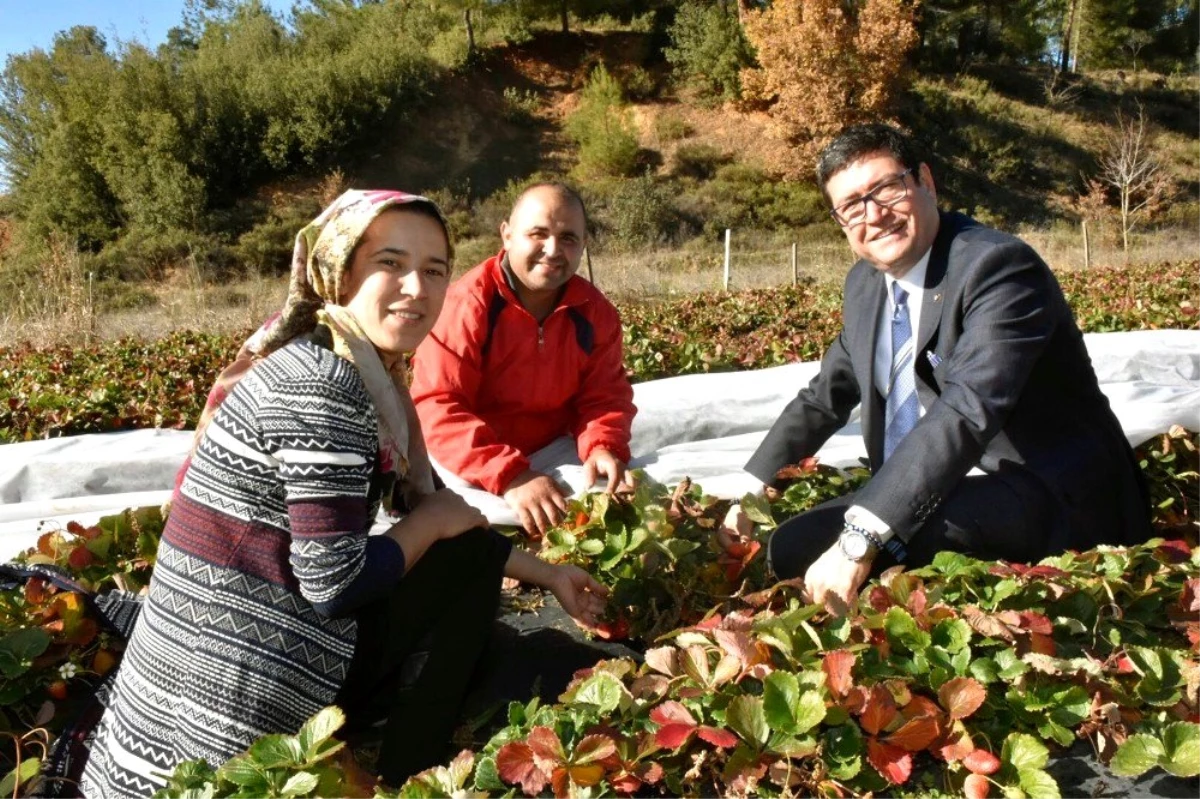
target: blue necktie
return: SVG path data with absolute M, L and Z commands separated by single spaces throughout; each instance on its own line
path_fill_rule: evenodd
M 916 425 L 920 414 L 913 367 L 914 344 L 907 300 L 908 294 L 899 284 L 893 282 L 894 311 L 891 324 L 892 352 L 892 361 L 886 405 L 884 460 L 888 460 L 900 442 Z

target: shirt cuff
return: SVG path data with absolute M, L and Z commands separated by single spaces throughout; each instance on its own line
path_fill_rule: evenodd
M 862 506 L 852 505 L 847 510 L 844 517 L 846 523 L 867 529 L 876 536 L 884 545 L 884 549 L 894 556 L 898 562 L 903 562 L 906 556 L 906 550 L 903 543 L 889 526 L 870 511 Z

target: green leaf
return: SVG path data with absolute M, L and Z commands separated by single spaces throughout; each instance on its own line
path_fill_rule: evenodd
M 235 757 L 228 761 L 217 770 L 217 778 L 245 787 L 254 787 L 261 786 L 266 789 L 266 781 L 262 766 L 246 753 Z
M 961 619 L 945 619 L 937 624 L 932 630 L 931 637 L 933 645 L 943 648 L 947 652 L 953 654 L 963 649 L 969 644 L 972 632 L 968 623 Z
M 1013 769 L 1019 772 L 1026 769 L 1042 769 L 1047 764 L 1049 755 L 1048 749 L 1032 735 L 1021 733 L 1012 733 L 1005 739 L 1002 749 L 1001 760 L 1011 765 Z
M 1061 793 L 1057 783 L 1050 774 L 1039 768 L 1027 768 L 1018 770 L 1019 786 L 1030 796 L 1036 799 L 1060 799 Z
M 889 639 L 910 651 L 915 652 L 921 652 L 930 645 L 930 635 L 920 629 L 915 620 L 906 610 L 894 606 L 889 608 L 884 620 L 884 629 Z
M 1183 778 L 1190 778 L 1200 775 L 1200 725 L 1192 723 L 1180 722 L 1165 726 L 1162 740 L 1165 752 L 1160 765 L 1172 775 Z
M 304 723 L 298 733 L 297 738 L 304 760 L 311 760 L 316 754 L 319 746 L 334 735 L 345 723 L 345 713 L 337 706 L 327 706 L 316 713 Z
M 1007 681 L 1012 681 L 1029 671 L 1029 665 L 1021 660 L 1013 649 L 1006 648 L 997 651 L 994 657 L 995 662 L 999 669 L 998 676 Z
M 44 653 L 51 642 L 51 636 L 42 629 L 34 627 L 17 630 L 0 638 L 0 654 L 6 655 L 19 663 L 31 663 L 33 659 Z
M 747 493 L 740 502 L 741 511 L 752 521 L 767 528 L 774 528 L 775 524 L 769 501 L 765 497 L 750 493 Z
M 812 729 L 822 722 L 826 716 L 826 706 L 821 693 L 815 690 L 810 690 L 803 693 L 796 708 L 795 726 L 797 734 L 802 734 Z
M 296 737 L 288 735 L 273 734 L 262 737 L 252 744 L 248 751 L 249 755 L 256 760 L 263 769 L 269 769 L 284 766 L 294 766 L 302 764 L 305 760 L 305 753 Z
M 508 788 L 500 778 L 494 757 L 482 757 L 477 763 L 474 776 L 474 787 L 477 791 L 488 792 L 503 792 Z
M 1142 733 L 1131 736 L 1118 748 L 1109 765 L 1112 772 L 1120 776 L 1136 777 L 1157 766 L 1166 753 L 1164 746 L 1158 739 L 1151 735 Z
M 728 706 L 726 714 L 726 721 L 743 739 L 759 747 L 767 741 L 770 731 L 764 713 L 763 700 L 759 697 L 747 695 L 742 695 L 733 699 Z
M 970 675 L 984 684 L 989 684 L 1000 679 L 999 668 L 995 661 L 988 657 L 980 657 L 971 662 L 969 669 Z
M 8 772 L 0 782 L 0 797 L 17 795 L 22 796 L 27 794 L 16 790 L 21 786 L 39 774 L 41 766 L 41 760 L 36 757 L 31 757 L 20 762 L 15 768 Z
M 293 774 L 284 785 L 281 794 L 284 797 L 297 797 L 304 796 L 315 790 L 318 784 L 318 777 L 314 774 L 304 771 Z
M 612 674 L 605 672 L 596 672 L 586 679 L 576 688 L 570 701 L 574 703 L 592 705 L 600 715 L 611 713 L 619 707 L 626 690 L 620 680 Z
M 762 701 L 765 718 L 772 729 L 791 734 L 797 731 L 796 719 L 795 715 L 800 695 L 800 691 L 797 679 L 792 672 L 776 671 L 769 674 L 763 682 L 763 692 Z
M 605 542 L 597 538 L 588 538 L 580 542 L 578 549 L 582 553 L 589 556 L 594 556 L 598 555 L 605 550 Z

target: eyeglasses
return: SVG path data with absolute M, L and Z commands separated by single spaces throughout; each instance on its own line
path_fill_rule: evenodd
M 854 227 L 865 221 L 868 201 L 872 201 L 881 207 L 892 207 L 907 198 L 908 188 L 906 178 L 913 170 L 907 169 L 889 180 L 877 186 L 862 197 L 844 203 L 830 211 L 831 216 L 843 227 Z

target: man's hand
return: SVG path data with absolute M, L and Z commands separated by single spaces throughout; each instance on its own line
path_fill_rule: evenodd
M 833 614 L 844 615 L 870 571 L 872 558 L 868 556 L 861 561 L 855 562 L 846 557 L 841 550 L 837 542 L 821 555 L 807 570 L 804 577 L 805 591 L 810 602 L 821 603 Z
M 565 611 L 581 625 L 588 628 L 594 628 L 603 615 L 609 590 L 576 565 L 557 565 L 547 586 L 551 590 Z
M 612 494 L 619 490 L 632 488 L 632 484 L 628 482 L 628 473 L 626 464 L 616 457 L 608 449 L 598 448 L 592 451 L 584 465 L 584 478 L 586 486 L 590 488 L 596 483 L 599 476 L 604 476 L 607 481 L 606 493 Z
M 560 487 L 550 476 L 531 470 L 526 470 L 517 476 L 509 485 L 503 495 L 506 502 L 517 514 L 522 526 L 531 535 L 544 536 L 547 530 L 559 523 L 565 515 L 567 496 Z

